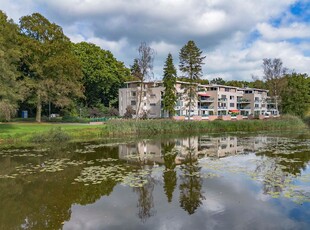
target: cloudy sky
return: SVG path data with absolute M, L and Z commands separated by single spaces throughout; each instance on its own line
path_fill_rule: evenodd
M 206 57 L 203 71 L 204 77 L 210 80 L 216 77 L 221 77 L 227 80 L 251 80 L 251 75 L 262 76 L 262 58 L 281 58 L 286 67 L 297 72 L 310 74 L 310 0 L 304 0 L 168 0 L 0 0 L 0 9 L 16 22 L 23 16 L 38 12 L 62 27 L 66 35 L 74 42 L 87 41 L 98 45 L 104 49 L 110 50 L 117 58 L 128 66 L 132 64 L 134 58 L 138 56 L 137 48 L 143 40 L 156 50 L 156 55 L 154 65 L 154 76 L 161 79 L 163 64 L 169 52 L 173 55 L 176 67 L 179 62 L 178 54 L 181 47 L 189 40 L 194 40 Z

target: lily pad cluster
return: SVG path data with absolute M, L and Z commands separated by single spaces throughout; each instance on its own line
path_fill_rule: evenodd
M 0 151 L 0 156 L 5 157 L 41 157 L 47 154 L 43 153 L 48 151 L 48 149 L 7 149 L 9 150 L 4 150 Z
M 114 164 L 116 165 L 110 166 L 92 166 L 84 168 L 79 176 L 75 179 L 74 180 L 73 184 L 75 184 L 75 182 L 84 183 L 85 186 L 88 186 L 90 184 L 99 184 L 110 179 L 116 181 L 122 181 L 123 177 L 124 176 L 122 176 L 126 169 L 123 166 Z
M 123 179 L 123 184 L 127 185 L 131 187 L 142 187 L 148 183 L 148 177 L 150 176 L 151 172 L 150 170 L 142 169 L 128 173 Z

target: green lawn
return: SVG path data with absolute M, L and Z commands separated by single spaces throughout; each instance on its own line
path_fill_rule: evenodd
M 53 128 L 57 128 L 59 127 L 65 132 L 76 138 L 79 137 L 95 135 L 99 135 L 99 134 L 103 125 L 76 124 L 69 124 L 63 123 L 65 124 L 42 123 L 23 123 L 17 122 L 19 123 L 0 123 L 0 142 L 5 140 L 18 141 L 26 141 L 34 134 L 46 132 Z

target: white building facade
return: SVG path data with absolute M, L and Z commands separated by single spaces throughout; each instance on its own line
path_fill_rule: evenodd
M 272 105 L 271 101 L 267 94 L 269 90 L 250 88 L 240 88 L 231 86 L 217 85 L 206 85 L 194 84 L 196 89 L 196 96 L 192 100 L 191 112 L 189 109 L 189 101 L 187 91 L 189 84 L 190 83 L 178 81 L 175 86 L 177 98 L 175 109 L 175 116 L 186 116 L 190 113 L 191 116 L 197 116 L 206 117 L 215 115 L 219 116 L 233 114 L 237 114 L 245 116 L 251 115 L 256 116 L 268 114 L 277 115 L 279 114 Z M 136 111 L 140 104 L 139 114 L 146 114 L 150 118 L 155 118 L 166 117 L 169 115 L 163 109 L 163 104 L 162 102 L 165 89 L 162 81 L 152 82 L 146 82 L 142 84 L 138 81 L 134 81 L 130 82 L 126 82 L 124 88 L 119 89 L 119 110 L 120 116 L 124 116 L 129 105 Z

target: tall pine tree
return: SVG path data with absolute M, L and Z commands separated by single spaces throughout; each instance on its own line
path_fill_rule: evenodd
M 195 82 L 201 78 L 202 74 L 202 69 L 203 61 L 205 58 L 205 56 L 202 56 L 202 52 L 196 45 L 194 41 L 190 40 L 186 45 L 184 45 L 180 51 L 179 56 L 180 62 L 179 67 L 180 71 L 184 73 L 184 77 L 188 78 L 190 83 L 187 89 L 189 111 L 188 114 L 188 119 L 190 119 L 191 109 L 196 98 L 196 86 Z
M 163 109 L 169 113 L 169 117 L 173 116 L 175 112 L 174 108 L 177 100 L 176 94 L 175 83 L 176 85 L 177 74 L 176 69 L 173 63 L 173 59 L 171 54 L 169 53 L 165 63 L 164 70 L 163 85 L 164 83 L 165 91 L 163 101 Z

